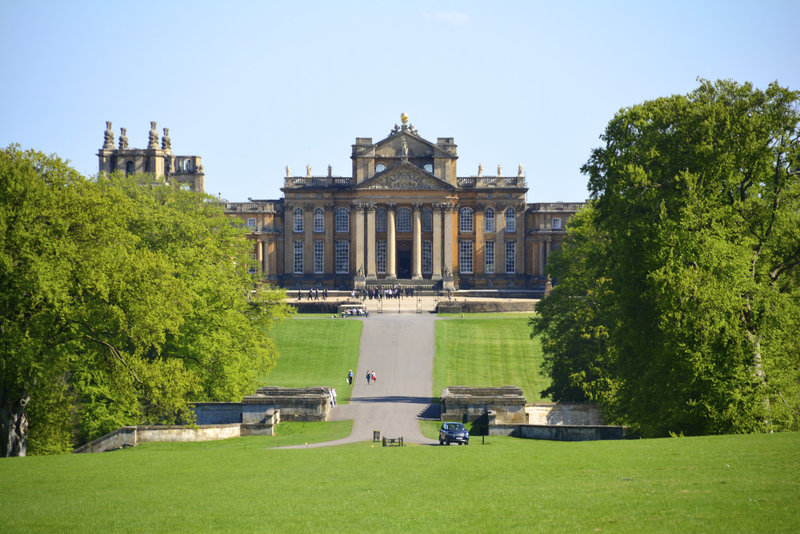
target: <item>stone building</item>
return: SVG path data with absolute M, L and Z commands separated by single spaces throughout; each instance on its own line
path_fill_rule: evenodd
M 99 171 L 111 173 L 118 170 L 129 174 L 138 173 L 152 173 L 158 178 L 163 178 L 171 183 L 176 183 L 195 191 L 204 191 L 204 175 L 201 157 L 197 156 L 176 156 L 172 154 L 168 127 L 163 129 L 163 136 L 159 146 L 159 137 L 155 122 L 150 123 L 151 127 L 149 134 L 148 144 L 146 149 L 129 148 L 126 128 L 121 128 L 118 148 L 115 148 L 115 141 L 111 122 L 107 120 L 103 147 L 98 151 L 99 165 Z
M 473 175 L 457 176 L 457 147 L 452 137 L 438 137 L 435 143 L 420 136 L 404 113 L 386 138 L 373 142 L 371 138 L 356 138 L 351 150 L 352 176 L 334 176 L 329 165 L 326 175 L 313 176 L 309 165 L 302 175 L 292 174 L 287 166 L 281 199 L 224 203 L 224 212 L 248 227 L 262 278 L 287 288 L 347 288 L 396 284 L 445 289 L 493 288 L 498 289 L 543 289 L 545 282 L 547 257 L 563 240 L 566 221 L 584 204 L 580 203 L 526 203 L 527 186 L 522 164 L 510 175 L 504 175 L 499 164 L 494 175 L 484 174 L 482 164 Z M 108 123 L 105 146 L 100 151 L 100 171 L 126 168 L 130 172 L 156 172 L 184 184 L 193 175 L 192 189 L 202 190 L 202 167 L 198 157 L 182 167 L 180 158 L 171 155 L 166 128 L 161 151 L 157 150 L 158 135 L 152 122 L 148 150 L 128 150 L 120 138 L 120 150 L 113 149 L 113 134 Z M 186 174 L 176 174 L 177 169 L 187 170 Z

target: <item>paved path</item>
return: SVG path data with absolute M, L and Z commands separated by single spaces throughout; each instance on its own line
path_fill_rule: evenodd
M 434 325 L 436 316 L 426 313 L 390 313 L 378 314 L 374 313 L 367 319 L 363 319 L 363 323 L 358 367 L 349 404 L 336 406 L 332 410 L 329 420 L 354 420 L 350 437 L 339 440 L 307 445 L 311 447 L 326 446 L 372 440 L 374 430 L 380 431 L 382 437 L 396 438 L 402 436 L 405 442 L 434 445 L 439 442 L 424 437 L 420 432 L 417 416 L 429 408 L 433 384 L 432 379 L 435 344 Z M 365 382 L 367 370 L 375 370 L 377 382 L 369 385 Z

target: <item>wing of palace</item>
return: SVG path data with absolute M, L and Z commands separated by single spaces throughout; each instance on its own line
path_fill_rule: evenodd
M 565 223 L 584 203 L 526 203 L 527 186 L 522 166 L 506 176 L 499 165 L 494 175 L 484 175 L 482 164 L 472 176 L 457 176 L 457 148 L 453 138 L 439 137 L 435 143 L 421 137 L 404 114 L 386 138 L 374 143 L 371 138 L 357 138 L 352 146 L 352 176 L 334 176 L 329 166 L 326 175 L 313 176 L 309 165 L 301 175 L 293 175 L 287 166 L 280 199 L 224 203 L 225 213 L 249 228 L 261 278 L 288 288 L 326 287 L 343 289 L 394 284 L 447 289 L 493 288 L 537 289 L 545 285 L 548 254 L 563 240 Z M 111 123 L 107 123 L 104 146 L 99 153 L 100 171 L 151 172 L 195 190 L 203 190 L 202 162 L 198 156 L 173 156 L 167 128 L 159 149 L 155 123 L 151 123 L 148 150 L 129 149 L 123 128 L 119 148 L 115 149 Z

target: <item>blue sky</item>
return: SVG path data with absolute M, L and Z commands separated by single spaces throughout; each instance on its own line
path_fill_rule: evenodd
M 467 1 L 206 2 L 202 1 L 120 2 L 0 0 L 0 147 L 13 143 L 62 156 L 84 174 L 95 174 L 106 119 L 113 122 L 116 136 L 126 126 L 131 147 L 145 148 L 151 119 L 170 129 L 174 154 L 203 156 L 207 192 L 235 201 L 279 197 L 286 164 L 298 175 L 310 164 L 314 174 L 351 175 L 350 150 L 356 137 L 384 138 L 404 111 L 424 138 L 454 137 L 459 147 L 459 176 L 474 175 L 480 162 L 492 174 L 499 162 L 509 175 L 522 163 L 527 174 L 528 201 L 580 201 L 587 197 L 586 178 L 578 171 L 616 110 L 650 99 L 693 90 L 697 77 L 751 82 L 763 88 L 773 81 L 800 91 L 800 70 L 796 26 L 800 16 L 800 1 L 541 2 Z

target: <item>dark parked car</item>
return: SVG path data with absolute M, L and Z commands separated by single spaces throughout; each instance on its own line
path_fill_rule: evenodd
M 439 441 L 440 445 L 455 443 L 468 445 L 469 441 L 469 432 L 462 423 L 446 422 L 441 425 L 439 436 Z

